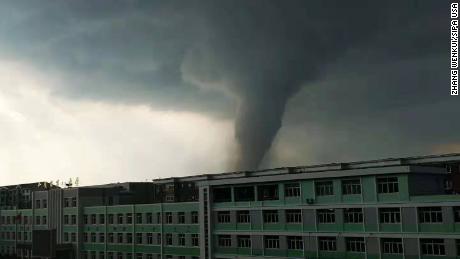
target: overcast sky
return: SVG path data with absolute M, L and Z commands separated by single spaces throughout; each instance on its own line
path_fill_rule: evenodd
M 81 185 L 128 181 L 142 181 L 155 178 L 284 166 L 290 166 L 419 155 L 460 152 L 460 103 L 458 97 L 449 95 L 449 4 L 436 0 L 383 1 L 378 8 L 368 1 L 272 1 L 268 0 L 240 1 L 35 1 L 7 0 L 0 3 L 0 184 L 63 180 L 79 177 Z

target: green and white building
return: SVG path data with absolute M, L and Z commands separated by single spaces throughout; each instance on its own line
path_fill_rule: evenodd
M 460 176 L 460 153 L 432 156 L 386 159 L 370 161 L 281 168 L 253 171 L 202 175 L 155 180 L 151 182 L 126 183 L 64 188 L 34 184 L 0 187 L 0 258 L 77 258 L 100 259 L 170 259 L 273 258 L 460 258 Z

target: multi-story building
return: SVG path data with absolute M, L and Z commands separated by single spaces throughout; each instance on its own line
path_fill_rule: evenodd
M 398 258 L 460 258 L 460 199 L 458 182 L 460 153 L 434 156 L 415 157 L 297 167 L 289 167 L 255 171 L 204 175 L 156 180 L 142 183 L 124 183 L 82 187 L 58 188 L 35 188 L 36 184 L 0 187 L 0 197 L 11 197 L 0 200 L 0 258 L 16 255 L 25 258 L 36 256 L 55 258 L 123 259 L 145 259 L 168 258 L 180 259 L 211 258 Z

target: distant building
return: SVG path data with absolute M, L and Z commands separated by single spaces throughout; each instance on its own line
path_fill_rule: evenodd
M 459 175 L 460 153 L 432 156 L 387 159 L 371 161 L 282 168 L 254 171 L 204 175 L 156 180 L 152 182 L 124 183 L 79 187 L 61 188 L 40 183 L 0 187 L 0 258 L 40 258 L 139 259 L 172 258 L 176 259 L 267 258 L 456 258 L 460 255 L 460 194 Z

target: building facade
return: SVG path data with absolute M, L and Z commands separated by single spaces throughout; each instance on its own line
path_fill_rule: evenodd
M 0 187 L 0 258 L 41 258 L 144 259 L 171 258 L 178 259 L 217 258 L 460 258 L 460 199 L 458 182 L 460 153 L 433 156 L 415 157 L 297 167 L 163 179 L 140 183 L 122 183 L 94 186 L 62 188 L 37 184 Z

